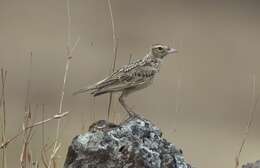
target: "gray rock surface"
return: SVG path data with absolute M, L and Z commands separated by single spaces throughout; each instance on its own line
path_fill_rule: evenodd
M 260 160 L 258 161 L 257 161 L 254 163 L 247 163 L 247 164 L 242 166 L 242 168 L 260 168 Z
M 174 144 L 168 142 L 162 138 L 162 132 L 148 120 L 137 118 L 135 118 L 118 125 L 102 120 L 91 125 L 88 133 L 81 135 L 75 137 L 72 142 L 68 150 L 67 157 L 63 168 L 191 168 L 191 166 L 185 162 L 182 152 L 182 150 L 176 148 Z

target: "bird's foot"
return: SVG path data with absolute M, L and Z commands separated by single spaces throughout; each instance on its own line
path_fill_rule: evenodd
M 134 109 L 134 106 L 128 108 L 131 110 L 128 111 L 129 117 L 130 118 L 135 118 L 140 116 L 136 113 L 135 113 L 133 109 Z
M 132 111 L 128 112 L 129 115 L 127 120 L 131 120 L 136 118 L 140 118 L 140 116 L 136 113 Z
M 128 115 L 128 117 L 122 122 L 119 124 L 121 125 L 130 121 L 134 119 L 138 118 L 142 119 L 141 118 L 139 115 L 132 111 L 127 111 Z

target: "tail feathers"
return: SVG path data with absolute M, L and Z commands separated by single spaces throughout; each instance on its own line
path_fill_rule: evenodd
M 96 88 L 90 87 L 86 88 L 83 88 L 77 91 L 72 94 L 73 96 L 83 93 L 93 90 L 97 89 Z
M 104 94 L 108 93 L 110 91 L 95 91 L 91 93 L 94 97 Z
M 92 91 L 91 94 L 95 97 L 103 94 L 117 92 L 122 91 L 124 88 L 122 86 L 119 86 L 115 87 L 101 89 L 97 89 Z
M 81 89 L 77 91 L 72 94 L 73 96 L 83 93 L 91 91 L 93 92 L 89 93 L 95 97 L 98 96 L 102 94 L 108 93 L 110 91 L 106 90 L 99 90 L 96 88 L 85 88 Z

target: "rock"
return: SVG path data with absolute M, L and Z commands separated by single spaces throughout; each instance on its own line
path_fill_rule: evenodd
M 254 163 L 247 163 L 247 164 L 242 166 L 242 168 L 260 168 L 260 160 L 258 161 L 257 161 Z
M 162 138 L 162 132 L 148 120 L 139 118 L 135 118 L 118 125 L 102 120 L 90 125 L 89 132 L 75 137 L 69 147 L 66 160 L 63 168 L 191 168 L 191 166 L 185 162 L 182 152 L 182 150 L 176 148 L 174 144 L 168 142 Z

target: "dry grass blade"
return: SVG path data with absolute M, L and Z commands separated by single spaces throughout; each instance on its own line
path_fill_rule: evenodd
M 33 158 L 32 152 L 30 148 L 30 143 L 34 134 L 33 129 L 35 127 L 30 127 L 33 125 L 32 122 L 31 106 L 29 103 L 28 110 L 30 111 L 26 112 L 25 113 L 25 117 L 23 125 L 23 131 L 22 129 L 24 141 L 22 151 L 20 157 L 20 162 L 21 168 L 33 167 L 33 161 L 32 156 Z M 35 110 L 36 112 L 39 106 L 37 104 Z
M 61 143 L 60 142 L 52 153 L 50 159 L 48 167 L 49 168 L 51 167 L 51 164 L 55 165 L 52 167 L 56 168 L 57 166 L 55 159 L 57 153 L 61 147 Z
M 254 115 L 257 105 L 259 97 L 256 97 L 256 78 L 254 74 L 252 77 L 252 85 L 253 83 L 252 90 L 252 102 L 249 115 L 250 115 L 248 123 L 247 123 L 245 132 L 243 137 L 242 142 L 240 146 L 239 151 L 235 158 L 235 168 L 238 168 L 240 163 L 240 157 L 243 150 L 245 146 L 245 144 L 247 140 L 250 130 L 251 127 L 253 123 Z
M 46 119 L 42 121 L 37 122 L 31 125 L 26 128 L 27 129 L 41 125 L 50 121 L 54 119 L 60 119 L 64 117 L 69 114 L 69 112 L 65 112 L 60 114 L 55 114 L 53 117 Z
M 47 153 L 46 150 L 47 145 L 46 145 L 42 148 L 41 153 L 41 159 L 43 163 L 43 166 L 46 168 L 48 168 Z
M 25 110 L 26 111 L 28 111 L 29 106 L 30 102 L 30 98 L 31 86 L 32 70 L 32 55 L 33 57 L 32 52 L 30 52 L 30 56 L 29 71 L 29 78 L 27 82 L 26 95 Z
M 26 112 L 25 113 L 25 117 L 23 125 L 23 131 L 24 141 L 22 151 L 20 157 L 20 164 L 21 168 L 26 168 L 28 164 L 28 166 L 32 165 L 32 156 L 30 152 L 30 142 L 33 135 L 32 133 L 33 127 L 26 129 L 30 124 L 31 122 L 32 117 L 31 114 L 31 108 L 29 104 L 28 109 L 30 111 Z
M 2 93 L 0 99 L 0 107 L 2 107 L 3 103 L 3 95 L 4 97 L 3 92 L 4 90 L 3 89 L 5 85 L 7 78 L 7 71 L 2 68 L 1 69 L 1 79 L 2 89 Z
M 57 114 L 49 118 L 42 121 L 40 121 L 28 126 L 19 132 L 13 137 L 6 141 L 1 144 L 0 149 L 1 149 L 5 148 L 8 144 L 14 141 L 18 137 L 22 134 L 23 134 L 24 130 L 30 129 L 31 128 L 36 127 L 40 125 L 44 124 L 55 119 L 60 119 L 64 117 L 69 114 L 69 112 L 65 112 L 61 114 Z
M 48 168 L 48 160 L 50 160 L 50 156 L 48 159 L 48 154 L 47 154 L 50 149 L 52 149 L 53 146 L 55 142 L 49 144 L 45 144 L 41 151 L 41 157 L 43 164 L 44 167 L 47 168 Z
M 7 140 L 1 144 L 0 149 L 3 149 L 7 147 L 9 143 L 13 142 L 13 141 L 19 137 L 22 133 L 23 132 L 20 132 L 13 137 Z
M 112 28 L 113 42 L 113 51 L 114 59 L 113 57 L 112 71 L 111 71 L 112 73 L 115 69 L 116 62 L 117 58 L 118 42 L 118 39 L 116 34 L 115 25 L 113 14 L 111 2 L 112 1 L 108 0 L 108 3 L 110 16 Z M 109 95 L 109 102 L 108 104 L 107 117 L 109 121 L 111 111 L 111 107 L 112 103 L 113 95 L 111 92 Z
M 27 146 L 27 145 L 28 144 L 24 143 L 21 155 L 20 156 L 20 164 L 21 168 L 26 168 L 27 163 L 26 165 L 27 158 L 26 160 Z
M 31 89 L 32 71 L 32 52 L 30 52 L 30 60 L 29 73 L 29 77 L 27 82 L 26 95 L 25 110 L 24 121 L 22 126 L 23 134 L 23 144 L 22 151 L 20 157 L 20 164 L 21 168 L 26 168 L 32 166 L 32 156 L 30 152 L 30 142 L 32 138 L 33 134 L 32 133 L 32 129 L 33 127 L 26 129 L 32 122 L 31 103 L 31 97 L 30 99 L 31 93 Z M 38 107 L 37 105 L 36 107 Z
M 6 85 L 7 75 L 7 71 L 2 68 L 1 69 L 1 74 L 2 90 L 1 99 L 2 115 L 2 122 L 1 120 L 2 126 L 2 131 L 1 135 L 2 142 L 3 144 L 6 140 L 6 92 L 5 94 L 6 90 Z M 2 168 L 7 168 L 7 161 L 6 150 L 7 146 L 6 145 L 3 147 L 2 154 Z
M 59 110 L 57 114 L 57 116 L 62 113 L 63 103 L 64 102 L 65 88 L 67 80 L 68 73 L 70 65 L 72 58 L 72 54 L 74 50 L 77 46 L 80 40 L 80 38 L 77 39 L 72 48 L 71 45 L 71 17 L 70 4 L 70 0 L 68 0 L 66 1 L 67 11 L 67 32 L 67 54 L 67 58 L 64 75 L 63 79 L 63 83 L 61 92 L 61 96 L 59 104 Z M 55 141 L 52 153 L 52 155 L 57 153 L 58 150 L 56 149 L 58 148 L 60 143 L 59 143 L 61 128 L 61 122 L 62 117 L 60 118 L 58 118 L 57 124 Z M 51 163 L 55 157 L 54 157 L 49 160 L 48 168 L 52 167 L 51 166 Z
M 45 143 L 45 125 L 43 122 L 41 131 L 42 135 L 41 133 L 42 143 L 42 147 L 41 147 L 43 150 Z M 42 104 L 41 113 L 42 111 L 42 121 L 46 120 L 45 119 L 45 106 L 46 105 Z

